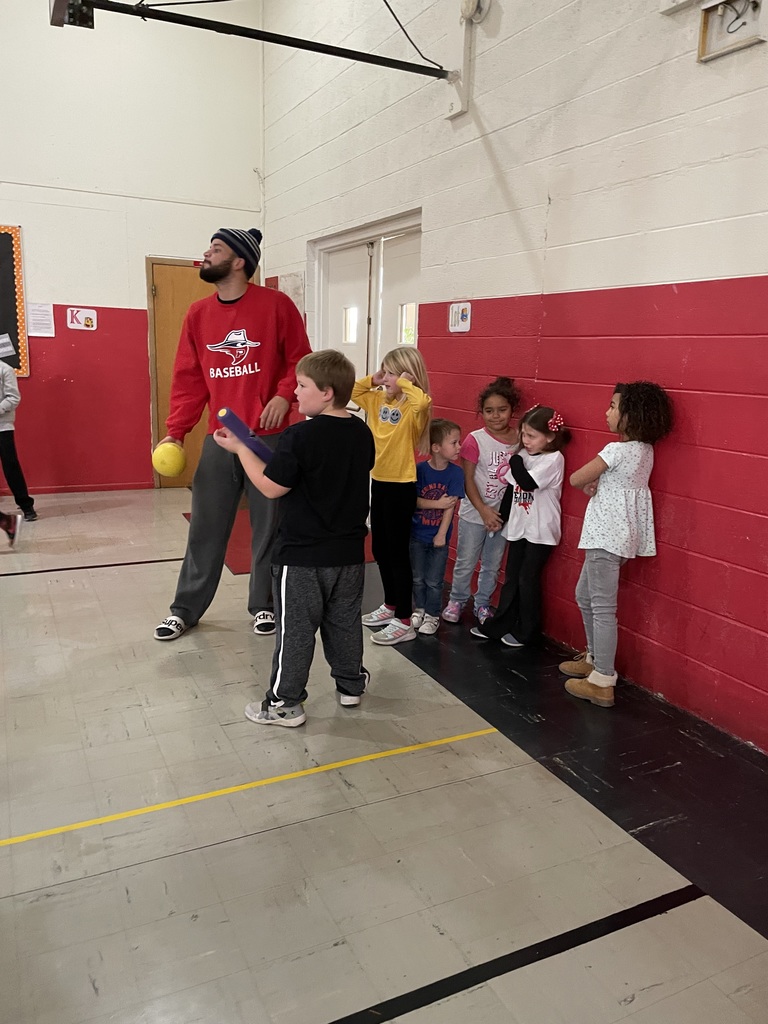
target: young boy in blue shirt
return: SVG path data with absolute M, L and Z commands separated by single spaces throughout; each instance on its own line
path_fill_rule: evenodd
M 298 412 L 310 418 L 284 429 L 268 465 L 223 427 L 213 435 L 219 445 L 238 456 L 249 479 L 267 498 L 280 499 L 280 520 L 272 557 L 272 574 L 276 636 L 269 690 L 263 703 L 248 704 L 244 715 L 257 724 L 297 727 L 306 721 L 303 704 L 318 628 L 342 707 L 359 706 L 370 675 L 362 665 L 363 643 L 361 616 L 364 576 L 366 521 L 369 509 L 369 475 L 375 459 L 374 438 L 366 424 L 346 410 L 355 380 L 355 368 L 345 356 L 332 349 L 306 354 L 296 365 Z
M 450 420 L 437 418 L 430 423 L 430 458 L 417 465 L 417 509 L 413 517 L 410 550 L 413 579 L 414 611 L 411 618 L 411 625 L 420 635 L 432 635 L 437 632 L 453 517 L 457 502 L 464 497 L 464 473 L 454 462 L 458 457 L 461 444 L 460 426 Z

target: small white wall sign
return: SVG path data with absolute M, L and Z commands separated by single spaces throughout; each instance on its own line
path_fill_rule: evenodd
M 467 302 L 452 303 L 449 307 L 449 319 L 448 328 L 450 333 L 465 333 L 469 332 L 471 323 L 471 304 Z
M 74 330 L 95 331 L 97 328 L 97 313 L 95 309 L 81 308 L 67 308 L 66 315 L 67 328 Z

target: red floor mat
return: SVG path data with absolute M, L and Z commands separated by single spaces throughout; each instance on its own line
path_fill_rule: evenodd
M 229 542 L 225 558 L 225 564 L 233 575 L 247 575 L 250 571 L 250 528 L 247 509 L 242 509 L 237 512 L 232 533 Z M 365 562 L 374 562 L 371 550 L 370 532 L 366 539 L 365 552 Z M 184 513 L 184 518 L 189 521 L 190 513 Z

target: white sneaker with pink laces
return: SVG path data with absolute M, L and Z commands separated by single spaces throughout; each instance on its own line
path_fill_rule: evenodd
M 391 622 L 383 629 L 371 635 L 371 639 L 374 643 L 382 645 L 395 645 L 404 642 L 416 639 L 416 630 L 411 626 L 410 621 L 406 622 L 394 617 Z
M 362 620 L 363 625 L 369 626 L 386 625 L 393 621 L 394 613 L 394 609 L 383 604 L 370 613 L 363 615 Z

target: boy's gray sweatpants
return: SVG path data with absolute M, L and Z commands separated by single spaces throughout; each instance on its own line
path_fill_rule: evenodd
M 222 573 L 227 546 L 242 493 L 247 493 L 252 539 L 248 609 L 251 615 L 272 607 L 271 572 L 271 554 L 278 521 L 278 502 L 264 497 L 246 476 L 238 457 L 221 448 L 209 434 L 204 441 L 200 460 L 192 483 L 192 504 L 187 547 L 170 613 L 182 617 L 187 627 L 195 626 L 214 598 Z M 261 439 L 274 451 L 280 434 L 264 435 Z
M 362 604 L 365 566 L 359 564 L 336 567 L 272 566 L 275 619 L 277 630 L 268 701 L 290 706 L 303 702 L 307 697 L 306 685 L 314 653 L 316 631 L 320 630 L 324 652 L 338 691 L 350 695 L 361 695 L 365 689 L 368 675 L 362 664 L 363 645 Z
M 597 672 L 612 677 L 617 644 L 617 598 L 620 569 L 627 559 L 602 549 L 586 549 L 583 567 L 576 587 L 575 596 L 583 619 L 588 649 Z

